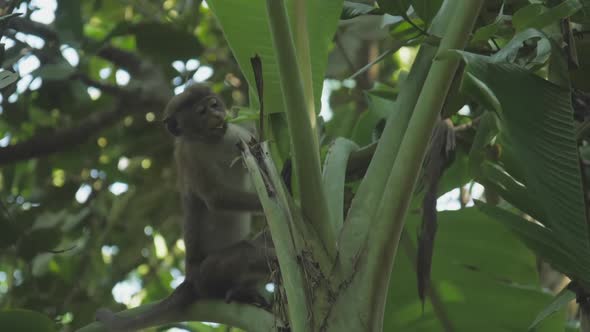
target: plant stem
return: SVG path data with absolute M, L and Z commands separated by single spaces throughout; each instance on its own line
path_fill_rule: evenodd
M 294 21 L 295 49 L 297 53 L 297 58 L 301 73 L 302 81 L 305 97 L 307 101 L 307 108 L 310 118 L 310 123 L 313 130 L 316 131 L 316 118 L 313 88 L 312 74 L 310 54 L 310 48 L 308 36 L 307 15 L 307 7 L 306 0 L 294 0 L 294 14 L 293 12 Z
M 372 225 L 373 231 L 369 233 L 369 238 L 367 275 L 363 278 L 367 293 L 372 300 L 371 317 L 375 324 L 382 324 L 383 316 L 390 276 L 405 218 L 408 207 L 435 122 L 438 118 L 459 63 L 457 59 L 436 60 L 435 58 L 427 77 L 423 88 L 409 123 L 378 208 L 375 221 Z M 483 0 L 455 0 L 452 13 L 453 17 L 442 40 L 437 55 L 450 49 L 462 49 L 466 43 L 483 4 Z
M 323 189 L 320 167 L 319 147 L 317 134 L 312 125 L 312 117 L 309 111 L 303 86 L 304 85 L 296 56 L 294 43 L 288 22 L 284 0 L 267 0 L 267 8 L 274 48 L 277 56 L 282 91 L 285 104 L 285 111 L 292 143 L 293 161 L 298 186 L 300 190 L 302 214 L 312 225 L 319 236 L 326 251 L 330 257 L 335 257 L 336 253 L 335 237 L 330 224 L 330 217 Z
M 294 210 L 273 162 L 270 158 L 266 145 L 262 142 L 260 159 L 256 159 L 249 149 L 244 145 L 243 155 L 246 165 L 252 177 L 253 183 L 260 198 L 275 247 L 281 271 L 282 285 L 285 289 L 288 301 L 287 309 L 291 330 L 295 332 L 310 330 L 311 324 L 308 313 L 312 310 L 308 305 L 309 301 L 303 270 L 298 258 L 299 256 L 296 243 L 301 241 L 302 234 L 294 226 L 297 216 L 293 215 Z M 273 188 L 272 195 L 269 194 L 268 188 Z
M 377 146 L 364 178 L 359 187 L 350 208 L 339 239 L 340 258 L 350 273 L 353 266 L 353 262 L 359 254 L 359 250 L 363 247 L 368 234 L 371 229 L 369 226 L 376 214 L 375 202 L 379 202 L 380 198 L 384 192 L 387 178 L 393 165 L 413 110 L 420 93 L 421 88 L 426 77 L 436 50 L 432 46 L 422 45 L 417 55 L 411 70 L 402 87 L 394 109 L 388 119 L 382 136 Z

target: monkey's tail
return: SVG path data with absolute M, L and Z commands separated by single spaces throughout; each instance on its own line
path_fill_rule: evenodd
M 107 327 L 109 331 L 116 331 L 120 332 L 127 331 L 132 331 L 164 323 L 172 318 L 198 298 L 197 294 L 192 283 L 185 280 L 166 298 L 161 301 L 154 304 L 141 313 L 134 314 L 130 312 L 123 315 L 114 313 L 107 309 L 99 309 L 96 313 L 96 320 L 102 323 Z

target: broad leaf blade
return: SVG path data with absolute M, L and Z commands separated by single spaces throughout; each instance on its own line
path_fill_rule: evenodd
M 525 331 L 535 316 L 552 297 L 540 289 L 536 268 L 536 257 L 510 231 L 476 208 L 440 212 L 435 252 L 432 269 L 432 284 L 437 294 L 436 308 L 428 299 L 423 311 L 415 287 L 399 287 L 415 283 L 415 272 L 416 232 L 419 222 L 419 212 L 410 210 L 407 220 L 406 234 L 402 235 L 400 250 L 395 262 L 384 321 L 384 331 L 409 331 L 416 332 L 445 331 Z M 541 323 L 536 332 L 553 332 L 563 330 L 564 313 L 561 311 Z
M 558 294 L 556 296 L 551 303 L 540 312 L 533 322 L 529 327 L 529 331 L 534 330 L 541 322 L 554 313 L 560 310 L 572 301 L 576 299 L 576 294 L 567 287 Z
M 411 0 L 377 0 L 379 7 L 389 14 L 396 16 L 405 16 L 411 4 Z
M 590 266 L 590 249 L 581 182 L 570 97 L 569 91 L 561 88 L 543 79 L 512 63 L 497 63 L 493 58 L 461 52 L 467 63 L 466 71 L 469 76 L 477 78 L 480 86 L 472 84 L 465 86 L 472 96 L 481 97 L 483 90 L 475 91 L 485 86 L 485 94 L 491 93 L 499 102 L 495 110 L 499 115 L 502 127 L 501 136 L 511 143 L 509 147 L 517 157 L 518 169 L 523 172 L 524 183 L 531 194 L 530 199 L 534 205 L 543 210 L 544 220 L 538 220 L 552 230 L 555 239 L 567 253 L 579 259 L 577 265 Z M 587 280 L 589 275 L 583 275 Z
M 274 113 L 283 112 L 284 106 L 280 85 L 277 60 L 272 45 L 265 1 L 239 0 L 211 0 L 208 4 L 220 23 L 227 41 L 250 87 L 255 87 L 255 82 L 249 59 L 255 54 L 259 54 L 262 59 L 263 69 L 263 77 L 265 84 L 264 102 L 267 113 Z M 320 99 L 325 70 L 327 63 L 328 48 L 334 33 L 341 12 L 342 0 L 331 0 L 329 1 L 307 1 L 307 18 L 314 98 L 316 111 L 320 110 Z M 292 9 L 292 1 L 286 1 L 287 8 Z
M 557 240 L 554 233 L 550 230 L 525 219 L 515 214 L 494 206 L 483 203 L 478 203 L 478 205 L 483 212 L 492 218 L 508 227 L 533 251 L 548 262 L 554 267 L 570 277 L 580 281 L 586 285 L 590 284 L 582 280 L 590 274 L 590 266 L 581 264 L 576 257 L 567 251 Z
M 19 79 L 19 75 L 10 71 L 6 70 L 2 70 L 1 72 L 0 70 L 0 89 L 2 89 L 17 81 Z
M 432 21 L 438 12 L 442 4 L 442 0 L 413 0 L 412 5 L 419 17 L 428 24 Z
M 570 16 L 582 9 L 582 5 L 579 0 L 567 0 L 549 9 L 540 4 L 532 4 L 522 8 L 513 15 L 513 23 L 517 31 L 521 31 L 527 28 L 535 28 L 540 29 L 545 27 L 562 19 Z
M 342 20 L 352 19 L 353 18 L 364 15 L 382 15 L 383 11 L 379 8 L 369 5 L 362 3 L 358 3 L 350 1 L 344 1 L 343 8 L 340 18 Z

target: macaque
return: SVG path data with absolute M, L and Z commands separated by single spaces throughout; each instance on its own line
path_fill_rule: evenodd
M 269 261 L 274 255 L 272 248 L 247 239 L 251 231 L 251 213 L 261 211 L 261 203 L 251 187 L 248 171 L 240 161 L 239 143 L 243 141 L 248 143 L 254 139 L 253 133 L 242 127 L 226 121 L 226 108 L 222 100 L 207 87 L 195 84 L 171 99 L 164 112 L 164 122 L 168 130 L 175 138 L 175 158 L 184 213 L 184 231 L 186 274 L 185 281 L 167 298 L 135 317 L 120 317 L 108 310 L 102 309 L 97 312 L 97 320 L 105 323 L 110 330 L 117 331 L 135 330 L 161 322 L 162 317 L 171 315 L 185 308 L 197 299 L 206 298 L 218 298 L 262 305 L 266 304 L 258 289 L 261 282 L 267 281 L 270 275 Z

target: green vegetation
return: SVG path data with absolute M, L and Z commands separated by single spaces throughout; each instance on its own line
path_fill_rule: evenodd
M 163 318 L 154 330 L 181 329 L 192 331 L 277 331 L 288 325 L 291 331 L 590 331 L 590 235 L 588 213 L 590 148 L 590 0 L 384 0 L 356 2 L 337 0 L 163 0 L 14 1 L 1 9 L 0 31 L 5 38 L 0 75 L 0 331 L 105 331 L 94 319 L 95 310 L 105 306 L 131 316 L 168 295 L 184 275 L 181 211 L 172 156 L 173 144 L 159 120 L 169 98 L 192 82 L 206 82 L 235 110 L 231 121 L 263 123 L 260 146 L 243 148 L 243 162 L 248 168 L 267 217 L 257 225 L 269 229 L 277 252 L 282 279 L 275 283 L 273 312 L 255 306 L 209 299 L 200 300 L 176 316 Z M 262 62 L 262 75 L 257 77 L 250 61 L 257 54 Z M 281 171 L 290 163 L 293 167 L 287 184 Z M 263 81 L 263 93 L 256 88 L 256 78 Z

